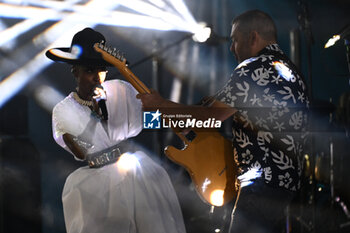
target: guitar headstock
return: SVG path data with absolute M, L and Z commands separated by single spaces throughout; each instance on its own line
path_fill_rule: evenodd
M 108 46 L 101 42 L 102 43 L 96 43 L 94 46 L 95 50 L 99 52 L 103 55 L 107 54 L 117 59 L 121 62 L 123 62 L 126 66 L 127 64 L 127 63 L 126 59 L 122 53 L 118 50 L 115 48 Z

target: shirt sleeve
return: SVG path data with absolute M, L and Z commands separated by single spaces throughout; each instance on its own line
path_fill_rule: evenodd
M 130 84 L 129 83 L 125 83 L 125 84 L 127 91 L 126 93 L 127 97 L 127 101 L 128 121 L 128 137 L 132 137 L 137 135 L 141 132 L 142 128 L 142 104 L 140 100 L 135 97 L 138 93 L 134 87 Z
M 249 100 L 248 98 L 249 92 L 252 86 L 252 84 L 249 78 L 250 72 L 250 68 L 246 67 L 242 67 L 241 69 L 235 69 L 231 75 L 230 79 L 228 81 L 221 90 L 217 93 L 216 98 L 218 100 L 232 107 L 240 108 L 248 105 Z
M 115 79 L 106 82 L 102 84 L 107 92 L 107 99 L 106 103 L 110 117 L 109 121 L 110 127 L 113 132 L 113 139 L 118 140 L 124 140 L 128 138 L 133 137 L 139 134 L 142 129 L 142 105 L 140 100 L 136 98 L 137 92 L 130 83 L 122 80 Z
M 61 146 L 63 148 L 71 153 L 72 153 L 68 147 L 66 145 L 63 139 L 63 135 L 66 133 L 60 121 L 60 116 L 62 113 L 62 111 L 60 106 L 58 103 L 53 110 L 52 117 L 52 127 L 53 137 L 57 144 Z
M 64 149 L 73 155 L 76 160 L 81 161 L 83 161 L 74 155 L 74 154 L 66 144 L 63 139 L 63 135 L 67 133 L 69 133 L 73 135 L 74 136 L 73 132 L 68 129 L 65 123 L 67 116 L 69 119 L 70 113 L 64 110 L 64 106 L 61 102 L 54 107 L 52 115 L 52 129 L 53 137 L 57 144 L 59 145 Z

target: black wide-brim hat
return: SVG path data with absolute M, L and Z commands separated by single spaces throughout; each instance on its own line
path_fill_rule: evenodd
M 93 48 L 95 43 L 101 43 L 105 44 L 105 37 L 100 33 L 96 31 L 91 28 L 86 28 L 81 31 L 77 32 L 74 36 L 72 40 L 71 46 L 68 48 L 54 48 L 50 49 L 46 52 L 46 56 L 52 60 L 59 62 L 63 62 L 74 65 L 99 66 L 111 66 L 111 64 L 102 59 L 102 55 Z

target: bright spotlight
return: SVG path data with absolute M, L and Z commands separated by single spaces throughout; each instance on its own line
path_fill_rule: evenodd
M 274 67 L 277 71 L 280 76 L 285 79 L 285 80 L 294 82 L 296 79 L 296 78 L 292 73 L 290 69 L 285 65 L 282 63 L 278 61 L 274 61 L 273 63 Z
M 324 48 L 328 48 L 332 46 L 338 41 L 341 39 L 348 40 L 350 39 L 350 24 L 348 24 L 342 28 L 339 33 L 336 34 L 331 37 L 327 42 L 324 47 Z
M 59 44 L 62 40 L 67 40 L 67 35 L 72 35 L 67 32 L 62 36 L 62 31 L 66 31 L 68 27 L 82 23 L 84 26 L 93 27 L 97 24 L 130 27 L 144 28 L 158 30 L 174 30 L 188 32 L 194 34 L 193 39 L 199 42 L 204 42 L 211 36 L 211 29 L 204 24 L 198 24 L 184 2 L 184 0 L 151 0 L 147 1 L 137 0 L 120 1 L 94 0 L 87 0 L 85 4 L 79 4 L 80 0 L 58 1 L 18 0 L 7 0 L 0 3 L 0 18 L 9 18 L 22 19 L 24 20 L 12 26 L 0 31 L 0 46 L 8 46 L 10 42 L 15 41 L 18 36 L 26 32 L 32 28 L 48 20 L 57 22 L 33 39 L 34 46 L 46 47 L 45 49 L 19 69 L 9 76 L 3 79 L 0 84 L 0 107 L 10 98 L 21 89 L 44 68 L 52 63 L 44 55 L 47 45 Z M 129 8 L 133 13 L 126 12 L 124 8 Z M 6 70 L 6 66 L 1 68 Z M 122 6 L 121 10 L 118 6 Z M 94 17 L 90 17 L 93 13 Z
M 139 162 L 136 156 L 130 153 L 126 152 L 127 153 L 122 154 L 118 160 L 116 164 L 119 170 L 125 172 L 136 169 L 139 164 Z
M 261 177 L 262 172 L 258 169 L 256 168 L 252 168 L 243 174 L 237 177 L 240 182 L 240 186 L 243 187 L 248 186 L 253 183 L 253 180 L 257 178 Z
M 194 41 L 202 43 L 206 41 L 207 41 L 211 34 L 211 28 L 209 27 L 204 23 L 198 23 L 198 27 L 197 28 L 194 32 L 194 35 L 192 37 Z
M 324 48 L 328 48 L 332 46 L 340 39 L 340 35 L 334 35 L 333 37 L 329 39 L 327 43 L 325 44 Z
M 39 105 L 49 112 L 53 112 L 52 111 L 55 105 L 59 102 L 64 99 L 64 96 L 59 92 L 55 89 L 47 85 L 41 85 L 37 87 L 34 92 L 34 96 Z
M 217 190 L 212 191 L 210 195 L 210 201 L 213 205 L 218 206 L 222 206 L 224 203 L 224 190 L 219 189 L 215 189 Z

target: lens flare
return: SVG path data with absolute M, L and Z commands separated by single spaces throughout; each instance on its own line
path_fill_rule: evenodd
M 329 39 L 327 43 L 325 44 L 324 48 L 328 48 L 332 46 L 340 39 L 340 35 L 334 35 L 333 37 Z
M 205 25 L 207 24 L 203 23 L 199 23 L 198 27 L 197 28 L 194 32 L 193 39 L 194 41 L 202 43 L 206 41 L 210 37 L 211 33 L 211 28 Z
M 276 61 L 272 63 L 273 64 L 279 75 L 283 78 L 288 81 L 290 81 L 294 82 L 296 79 L 296 78 L 292 73 L 291 71 L 287 66 L 280 62 Z
M 133 170 L 138 166 L 139 166 L 139 162 L 137 158 L 133 154 L 129 153 L 125 153 L 121 155 L 116 164 L 117 164 L 118 169 L 125 172 Z
M 219 189 L 215 189 L 217 190 L 212 191 L 210 195 L 210 201 L 213 205 L 218 206 L 222 206 L 224 203 L 224 190 Z

